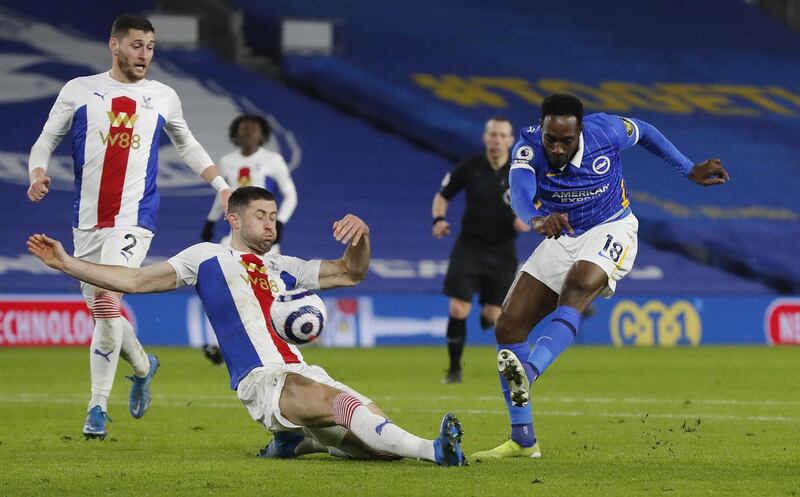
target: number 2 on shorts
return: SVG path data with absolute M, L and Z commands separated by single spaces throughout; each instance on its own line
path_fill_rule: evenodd
M 124 239 L 129 240 L 130 244 L 127 245 L 120 250 L 128 258 L 133 256 L 132 248 L 136 246 L 137 242 L 135 235 L 129 233 L 124 236 Z

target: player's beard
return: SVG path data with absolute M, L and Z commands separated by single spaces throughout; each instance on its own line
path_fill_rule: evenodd
M 271 248 L 275 240 L 269 240 L 264 238 L 262 234 L 252 235 L 244 230 L 239 233 L 243 243 L 257 254 L 260 255 L 266 254 Z
M 557 169 L 561 169 L 570 161 L 567 159 L 561 161 L 552 157 L 548 154 L 547 158 L 549 163 L 550 167 Z
M 136 72 L 136 68 L 135 63 L 130 60 L 121 50 L 117 58 L 118 66 L 120 70 L 129 81 L 136 82 L 143 80 L 145 78 L 147 70 L 149 67 L 148 63 L 145 65 L 144 72 L 140 74 Z
M 550 166 L 556 169 L 563 169 L 577 154 L 577 147 L 574 152 L 567 155 L 565 159 L 557 159 L 550 155 L 550 153 L 546 152 L 547 159 Z

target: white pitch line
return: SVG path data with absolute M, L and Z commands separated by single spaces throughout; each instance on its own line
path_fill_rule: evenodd
M 39 397 L 35 397 L 27 395 L 21 396 L 0 396 L 0 404 L 30 403 L 53 404 L 86 404 L 85 396 L 58 397 L 47 396 Z M 234 401 L 229 403 L 211 403 L 195 402 L 190 400 L 179 402 L 158 400 L 154 405 L 169 407 L 191 407 L 214 408 L 226 409 L 231 408 L 238 408 L 242 407 L 242 403 Z M 127 400 L 115 400 L 107 402 L 112 405 L 127 406 L 128 404 Z
M 800 418 L 783 416 L 741 416 L 689 413 L 676 414 L 672 413 L 618 412 L 598 412 L 534 410 L 535 416 L 574 417 L 631 418 L 678 419 L 698 419 L 725 421 L 800 422 Z M 0 404 L 40 403 L 45 404 L 85 404 L 85 398 L 76 396 L 64 397 L 21 395 L 19 396 L 0 396 Z M 225 403 L 215 402 L 210 403 L 188 400 L 183 402 L 169 401 L 157 401 L 154 405 L 162 407 L 183 408 L 190 407 L 220 409 L 237 409 L 241 407 L 240 402 L 233 401 Z M 496 409 L 462 409 L 457 412 L 475 415 L 501 415 L 506 414 L 506 410 Z M 391 408 L 392 412 L 442 413 L 442 409 L 421 409 Z M 113 405 L 127 405 L 127 401 L 120 400 L 108 402 Z
M 694 399 L 690 398 L 680 399 L 668 399 L 633 397 L 619 398 L 577 397 L 561 397 L 535 396 L 533 400 L 551 403 L 605 403 L 612 404 L 616 403 L 633 404 L 667 404 L 688 405 L 692 404 L 707 405 L 741 405 L 800 406 L 800 401 L 786 400 L 771 400 L 767 399 L 761 400 L 719 399 Z M 453 401 L 458 400 L 489 402 L 495 402 L 501 399 L 499 391 L 497 395 L 468 397 L 469 396 L 434 396 L 433 400 Z M 399 401 L 419 400 L 419 396 L 378 395 L 370 398 L 385 401 Z M 193 399 L 223 400 L 230 397 L 218 395 L 192 395 Z M 168 398 L 167 395 L 153 395 L 153 398 Z
M 628 404 L 667 404 L 688 405 L 692 404 L 709 405 L 761 405 L 780 406 L 785 405 L 789 406 L 800 405 L 800 401 L 760 400 L 714 399 L 674 399 L 640 398 L 636 397 L 628 398 L 567 397 L 534 396 L 534 403 L 540 402 L 557 403 L 600 403 L 617 404 L 621 403 Z M 498 396 L 479 396 L 475 397 L 457 396 L 436 396 L 435 400 L 455 401 L 459 400 L 482 401 L 497 401 L 502 398 L 498 392 Z M 404 396 L 375 396 L 370 398 L 384 401 L 405 400 L 418 400 L 418 397 Z
M 800 401 L 788 400 L 769 400 L 711 399 L 667 399 L 636 397 L 614 398 L 588 397 L 562 397 L 534 396 L 534 407 L 539 402 L 577 404 L 583 403 L 592 404 L 645 404 L 704 405 L 753 405 L 776 406 L 800 406 Z M 430 400 L 437 401 L 464 401 L 497 402 L 502 399 L 499 393 L 495 396 L 435 396 Z M 381 401 L 404 401 L 419 400 L 419 396 L 381 395 L 369 397 Z M 202 395 L 192 395 L 191 400 L 210 400 L 225 401 L 233 397 L 225 395 Z M 44 393 L 39 394 L 20 394 L 14 398 L 48 399 L 52 395 Z M 152 399 L 171 399 L 175 396 L 162 394 L 154 394 Z M 58 398 L 86 398 L 84 394 L 75 394 L 70 396 L 61 396 Z
M 542 411 L 536 410 L 534 416 L 574 417 L 632 418 L 645 418 L 676 419 L 691 420 L 699 418 L 703 420 L 738 421 L 787 422 L 800 422 L 800 418 L 780 416 L 739 416 L 687 413 L 683 414 L 659 413 L 594 412 L 568 411 Z M 467 409 L 465 410 L 453 410 L 458 412 L 477 415 L 490 415 L 505 414 L 506 410 L 483 410 Z M 442 409 L 414 409 L 413 412 L 442 413 Z M 392 408 L 391 412 L 409 412 L 412 410 Z

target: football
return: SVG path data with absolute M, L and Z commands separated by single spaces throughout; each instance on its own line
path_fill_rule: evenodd
M 298 345 L 309 343 L 318 338 L 323 329 L 327 315 L 325 306 L 321 298 L 313 292 L 303 289 L 294 289 L 276 296 L 271 306 L 270 315 L 275 332 L 286 342 Z

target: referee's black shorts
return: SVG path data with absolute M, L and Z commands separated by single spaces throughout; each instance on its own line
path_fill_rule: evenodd
M 492 305 L 501 306 L 517 272 L 518 263 L 514 252 L 510 250 L 505 254 L 489 252 L 460 238 L 456 242 L 450 256 L 448 268 L 444 283 L 444 294 L 449 297 L 471 302 L 475 293 L 479 293 L 479 301 L 481 305 Z

